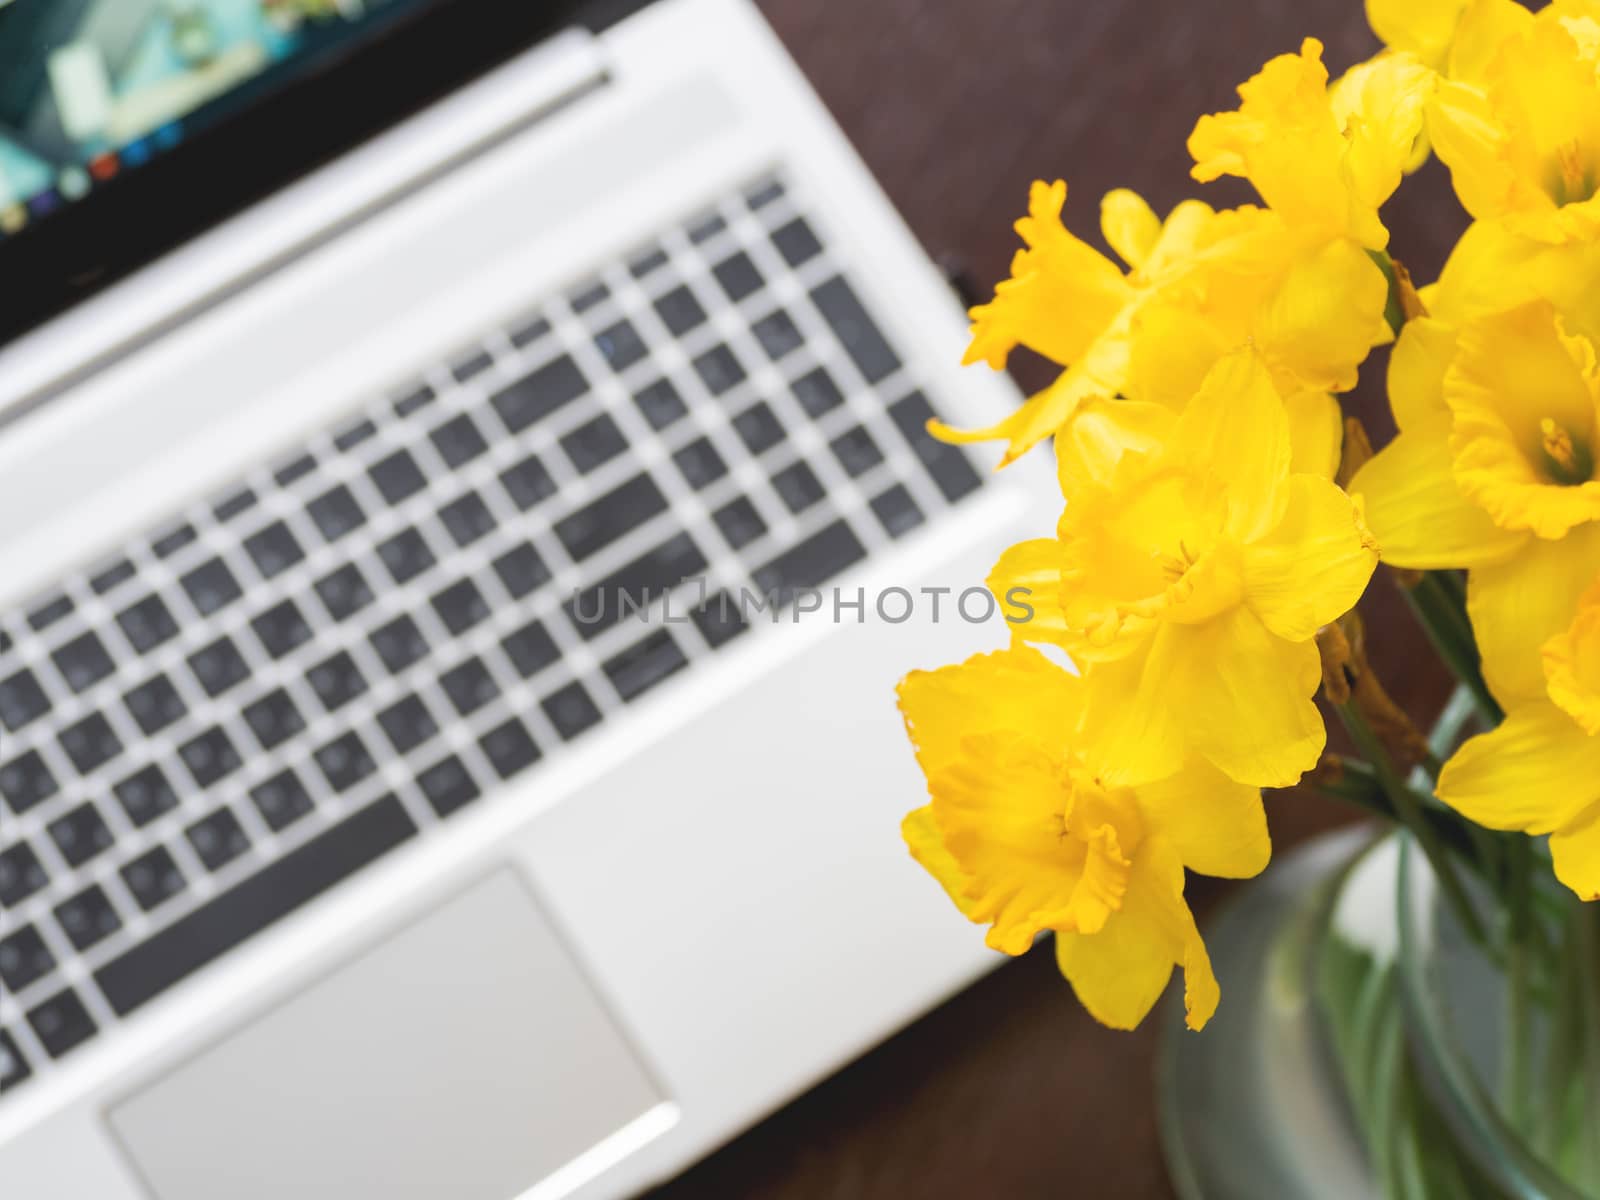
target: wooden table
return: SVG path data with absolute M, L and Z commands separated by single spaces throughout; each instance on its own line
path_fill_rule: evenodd
M 1243 186 L 1193 184 L 1184 143 L 1198 114 L 1235 106 L 1234 88 L 1272 54 L 1294 50 L 1305 35 L 1320 37 L 1335 72 L 1377 49 L 1357 0 L 846 0 L 759 0 L 760 5 L 931 255 L 962 262 L 985 289 L 1004 274 L 1017 242 L 1011 228 L 1034 178 L 1069 180 L 1068 224 L 1097 241 L 1098 197 L 1115 186 L 1135 187 L 1161 212 L 1190 194 L 1223 206 L 1252 198 Z M 762 1200 L 912 1200 L 1073 1197 L 1113 1200 L 1173 1197 L 1158 1153 L 1152 1073 L 1159 1034 L 1154 1021 L 1132 1035 L 1103 1030 L 1079 1009 L 1046 950 L 1012 962 L 651 1196 L 653 1200 L 756 1197 Z M 1447 688 L 1386 579 L 1379 576 L 1365 605 L 1371 646 L 1395 694 L 1420 717 L 1435 709 Z M 1385 212 L 1394 251 L 1422 281 L 1432 278 L 1464 220 L 1441 171 L 1432 163 Z M 1275 843 L 1281 850 L 1348 817 L 1328 802 L 1298 790 L 1269 798 Z M 1379 355 L 1349 403 L 1380 439 L 1389 435 Z M 1210 908 L 1226 889 L 1201 882 L 1190 889 L 1197 908 Z M 1049 377 L 1035 362 L 1018 370 L 1029 388 Z

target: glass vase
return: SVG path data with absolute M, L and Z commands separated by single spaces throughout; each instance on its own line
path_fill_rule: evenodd
M 1186 1200 L 1449 1200 L 1499 1198 L 1600 1199 L 1600 905 L 1581 905 L 1552 878 L 1547 858 L 1536 862 L 1526 911 L 1508 914 L 1479 887 L 1468 893 L 1482 925 L 1503 935 L 1478 942 L 1442 895 L 1427 861 L 1407 833 L 1359 830 L 1325 837 L 1283 858 L 1226 905 L 1206 934 L 1225 999 L 1212 1023 L 1199 1035 L 1182 1029 L 1181 1004 L 1169 1014 L 1159 1076 L 1163 1146 L 1177 1193 Z

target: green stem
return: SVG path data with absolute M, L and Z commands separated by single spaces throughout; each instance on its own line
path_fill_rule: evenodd
M 1580 906 L 1572 918 L 1575 923 L 1580 990 L 1581 1026 L 1584 1031 L 1583 1052 L 1584 1120 L 1580 1142 L 1580 1153 L 1586 1156 L 1583 1164 L 1589 1183 L 1600 1186 L 1600 1137 L 1594 1137 L 1592 1123 L 1600 1112 L 1600 927 L 1600 909 L 1591 903 Z
M 1470 690 L 1482 718 L 1491 727 L 1503 720 L 1503 711 L 1490 692 L 1481 672 L 1481 662 L 1466 607 L 1464 589 L 1454 572 L 1432 571 L 1424 573 L 1414 586 L 1403 586 L 1402 590 L 1413 612 L 1440 656 L 1458 679 Z
M 1372 767 L 1375 778 L 1392 807 L 1396 819 L 1413 832 L 1445 895 L 1453 907 L 1464 931 L 1479 945 L 1488 948 L 1489 940 L 1481 919 L 1445 851 L 1436 826 L 1425 814 L 1426 806 L 1422 798 L 1404 783 L 1380 740 L 1354 705 L 1348 703 L 1335 706 L 1353 741 Z
M 1504 1085 L 1507 1111 L 1514 1128 L 1526 1136 L 1532 1131 L 1532 1028 L 1530 959 L 1532 865 L 1531 846 L 1524 839 L 1514 844 L 1508 857 L 1506 954 L 1507 970 L 1507 988 Z

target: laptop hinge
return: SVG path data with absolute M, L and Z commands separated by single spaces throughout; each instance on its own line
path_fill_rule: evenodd
M 449 175 L 499 145 L 558 114 L 607 84 L 610 77 L 600 40 L 587 29 L 569 29 L 231 219 L 0 351 L 0 428 L 12 422 L 291 265 Z

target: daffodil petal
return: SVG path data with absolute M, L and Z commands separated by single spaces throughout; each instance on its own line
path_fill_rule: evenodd
M 1511 708 L 1501 726 L 1466 741 L 1443 767 L 1437 787 L 1438 798 L 1469 819 L 1488 828 L 1543 834 L 1569 825 L 1600 799 L 1600 739 L 1585 734 L 1567 715 L 1547 701 L 1537 700 Z
M 1147 261 L 1161 234 L 1162 223 L 1144 199 L 1130 189 L 1116 189 L 1106 194 L 1101 203 L 1101 229 L 1107 243 L 1132 269 L 1142 267 Z
M 1089 397 L 1080 403 L 1057 435 L 1056 447 L 1059 481 L 1068 502 L 1084 485 L 1110 485 L 1116 466 L 1126 452 L 1153 454 L 1164 446 L 1171 435 L 1176 421 L 1173 411 L 1162 405 L 1137 401 Z
M 1589 809 L 1549 838 L 1556 877 L 1584 902 L 1600 900 L 1600 805 L 1592 805 Z
M 1544 697 L 1546 684 L 1542 662 L 1542 647 L 1552 637 L 1568 627 L 1584 590 L 1600 571 L 1600 525 L 1579 526 L 1562 541 L 1528 540 L 1524 547 L 1505 560 L 1471 570 L 1468 580 L 1468 608 L 1487 683 L 1503 706 L 1509 707 L 1521 700 Z
M 1226 878 L 1249 878 L 1259 873 L 1268 864 L 1271 849 L 1267 822 L 1259 788 L 1235 782 L 1205 760 L 1196 757 L 1179 772 L 1162 780 L 1141 785 L 1137 790 L 1138 802 L 1152 828 L 1157 828 L 1172 845 L 1188 869 L 1207 875 Z
M 1357 472 L 1350 484 L 1350 493 L 1363 497 L 1366 522 L 1376 538 L 1384 562 L 1410 569 L 1468 568 L 1503 562 L 1531 539 L 1525 531 L 1500 529 L 1481 507 L 1464 497 L 1455 481 L 1446 425 L 1436 421 L 1432 428 L 1405 429 Z
M 1251 609 L 1271 633 L 1292 642 L 1312 639 L 1319 628 L 1354 608 L 1378 563 L 1378 545 L 1371 537 L 1352 498 L 1331 482 L 1308 475 L 1291 476 L 1288 487 L 1289 500 L 1279 525 L 1267 536 L 1243 548 L 1244 594 Z
M 1059 645 L 1071 649 L 1078 639 L 1068 627 L 1061 601 L 1061 545 L 1056 539 L 1031 539 L 1008 547 L 992 570 L 986 582 L 1008 620 L 1016 619 L 1011 625 L 1013 638 L 1018 641 Z
M 1185 977 L 1188 1026 L 1200 1030 L 1213 1014 L 1221 994 L 1207 953 L 1183 894 L 1183 870 L 1174 853 L 1149 846 L 1136 859 L 1123 907 L 1096 935 L 1057 934 L 1057 964 L 1087 1010 L 1103 1024 L 1116 1029 L 1135 1029 L 1164 992 L 1174 964 L 1183 966 Z
M 1255 322 L 1255 342 L 1268 360 L 1291 371 L 1305 386 L 1345 392 L 1356 384 L 1359 367 L 1372 347 L 1388 340 L 1392 336 L 1384 317 L 1389 287 L 1383 272 L 1361 246 L 1349 239 L 1333 239 L 1313 254 L 1297 256 Z
M 903 819 L 901 827 L 902 835 L 914 860 L 935 879 L 960 911 L 971 919 L 971 903 L 965 892 L 971 886 L 971 881 L 945 846 L 930 804 L 914 810 Z
M 1442 65 L 1449 48 L 1462 12 L 1471 0 L 1366 0 L 1366 11 L 1369 24 L 1380 40 L 1394 49 L 1413 52 L 1430 64 Z
M 1344 431 L 1342 409 L 1334 397 L 1323 391 L 1304 390 L 1287 397 L 1283 403 L 1289 423 L 1291 450 L 1290 472 L 1309 474 L 1330 480 L 1337 471 L 1341 457 Z
M 1078 363 L 1058 376 L 1050 386 L 1028 398 L 1020 407 L 992 426 L 974 430 L 960 430 L 936 420 L 929 423 L 929 431 L 938 439 L 954 444 L 967 444 L 988 441 L 1004 441 L 1007 445 L 999 465 L 1003 467 L 1014 461 L 1045 439 L 1053 436 L 1085 397 L 1104 392 L 1106 387 Z
M 1461 203 L 1475 218 L 1492 219 L 1515 209 L 1520 189 L 1516 173 L 1501 151 L 1506 137 L 1499 127 L 1484 92 L 1457 82 L 1443 82 L 1427 104 L 1427 126 L 1436 156 L 1450 168 L 1452 184 Z
M 1276 526 L 1287 500 L 1286 485 L 1291 457 L 1289 422 L 1282 403 L 1259 356 L 1249 349 L 1226 356 L 1208 373 L 1199 392 L 1180 417 L 1171 442 L 1175 453 L 1185 461 L 1205 463 L 1230 486 L 1230 534 L 1247 543 Z
M 1449 410 L 1443 398 L 1443 380 L 1455 353 L 1456 333 L 1451 325 L 1432 317 L 1419 317 L 1405 323 L 1391 352 L 1387 374 L 1388 397 L 1397 424 L 1401 431 L 1436 427 L 1449 421 Z

